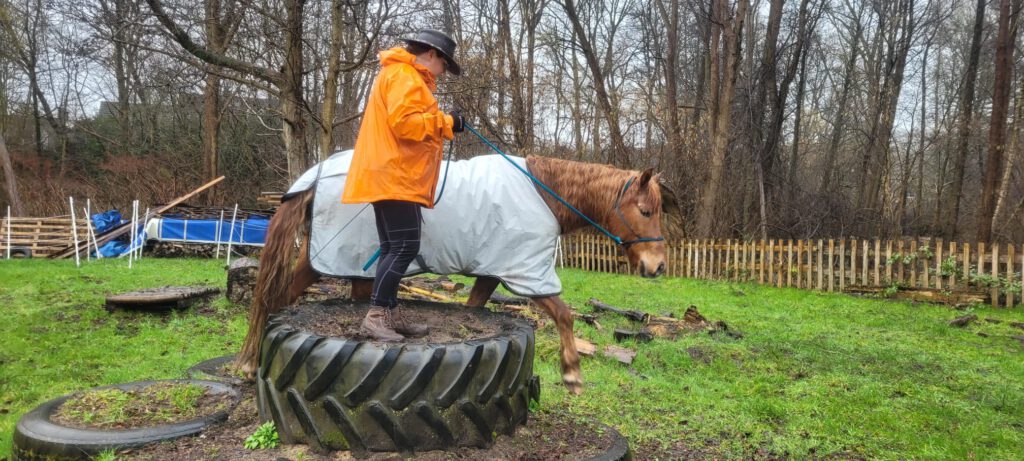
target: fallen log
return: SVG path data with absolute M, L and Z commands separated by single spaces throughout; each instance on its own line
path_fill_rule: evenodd
M 649 320 L 650 314 L 637 311 L 618 308 L 601 302 L 594 298 L 590 298 L 586 304 L 591 306 L 596 310 L 605 311 L 621 315 L 638 322 L 645 323 Z
M 633 339 L 639 342 L 649 342 L 654 339 L 654 335 L 649 331 L 645 329 L 640 330 L 614 329 L 613 335 L 616 341 L 620 342 L 627 339 Z
M 449 303 L 454 302 L 450 297 L 412 286 L 405 283 L 400 283 L 400 288 L 408 292 L 418 294 L 430 298 Z
M 949 326 L 963 327 L 974 321 L 978 318 L 976 314 L 970 314 L 965 316 L 959 317 L 948 322 Z

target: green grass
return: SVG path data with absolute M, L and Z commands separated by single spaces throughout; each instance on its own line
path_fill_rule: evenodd
M 739 339 L 701 333 L 643 344 L 624 343 L 639 352 L 631 368 L 599 355 L 583 359 L 585 394 L 571 397 L 559 383 L 558 341 L 550 325 L 538 332 L 536 372 L 543 381 L 540 410 L 563 409 L 613 425 L 629 437 L 633 447 L 645 448 L 639 459 L 668 458 L 671 453 L 694 453 L 721 459 L 745 459 L 775 456 L 892 459 L 1018 459 L 1024 451 L 1024 344 L 1011 336 L 1024 334 L 1008 321 L 1024 321 L 1024 311 L 975 307 L 982 320 L 961 329 L 947 326 L 945 322 L 964 313 L 944 307 L 755 286 L 676 279 L 648 279 L 562 270 L 565 300 L 585 313 L 590 296 L 610 304 L 649 312 L 682 314 L 692 303 L 711 321 L 722 320 L 744 335 Z M 105 312 L 102 305 L 105 294 L 164 285 L 211 284 L 223 287 L 226 273 L 217 261 L 145 259 L 129 272 L 124 261 L 97 261 L 77 269 L 68 261 L 0 261 L 0 457 L 8 456 L 15 420 L 40 402 L 87 387 L 137 380 L 182 377 L 185 369 L 202 360 L 236 351 L 245 332 L 244 308 L 218 299 L 215 314 L 178 313 L 160 317 Z M 629 322 L 602 313 L 603 331 L 578 322 L 576 333 L 601 347 L 613 343 L 612 328 L 631 326 Z

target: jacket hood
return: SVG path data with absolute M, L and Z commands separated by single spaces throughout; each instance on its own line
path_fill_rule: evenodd
M 415 62 L 416 56 L 409 52 L 404 48 L 399 46 L 379 52 L 379 57 L 382 68 L 390 65 L 399 64 L 406 64 L 412 66 L 421 75 L 428 86 L 432 91 L 436 89 L 436 79 L 432 72 L 424 66 Z

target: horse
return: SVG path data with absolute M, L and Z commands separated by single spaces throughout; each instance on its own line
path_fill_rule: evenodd
M 632 268 L 643 277 L 655 278 L 665 272 L 665 249 L 661 233 L 662 196 L 659 181 L 660 175 L 649 168 L 643 171 L 617 169 L 611 166 L 529 155 L 525 160 L 526 169 L 540 182 L 578 209 L 578 214 L 537 186 L 527 186 L 540 195 L 557 222 L 557 232 L 569 233 L 589 225 L 586 216 L 614 236 L 623 249 Z M 312 205 L 316 187 L 286 198 L 270 221 L 252 300 L 247 335 L 234 365 L 248 378 L 252 379 L 256 371 L 260 341 L 270 315 L 295 302 L 307 288 L 321 277 L 310 262 L 310 236 L 304 233 L 310 228 Z M 532 301 L 554 320 L 560 339 L 560 362 L 563 382 L 572 394 L 582 393 L 583 383 L 573 332 L 573 312 L 558 295 L 531 296 Z M 477 276 L 465 306 L 473 308 L 483 307 L 501 281 L 497 277 Z M 351 298 L 356 301 L 369 301 L 373 279 L 351 278 Z

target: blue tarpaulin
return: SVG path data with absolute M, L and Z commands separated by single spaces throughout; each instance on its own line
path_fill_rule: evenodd
M 231 243 L 235 245 L 249 245 L 262 246 L 266 238 L 266 233 L 269 223 L 269 218 L 261 216 L 251 216 L 243 220 L 236 220 L 233 227 L 230 220 L 219 221 L 215 219 L 188 219 L 169 217 L 151 219 L 146 227 L 146 238 L 164 241 L 172 241 L 202 243 Z

